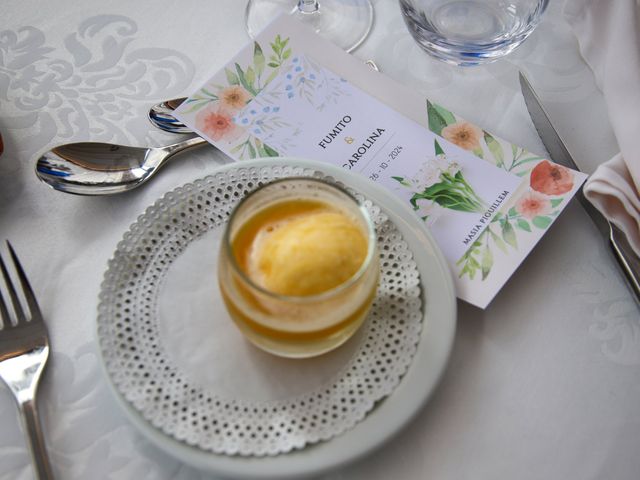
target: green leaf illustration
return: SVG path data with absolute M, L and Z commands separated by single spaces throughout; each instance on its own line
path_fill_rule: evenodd
M 511 217 L 516 217 L 518 214 L 516 209 L 514 208 L 516 207 L 511 207 L 508 212 L 508 216 Z
M 259 44 L 256 41 L 254 44 L 254 60 L 253 60 L 255 71 L 258 77 L 262 76 L 265 66 L 265 58 L 262 50 Z
M 232 148 L 231 148 L 230 152 L 232 153 L 236 153 L 241 150 L 244 146 L 244 143 L 242 143 L 237 145 Z
M 256 75 L 255 71 L 252 67 L 248 67 L 245 74 L 245 81 L 250 85 L 253 90 L 255 90 L 255 83 Z
M 512 170 L 522 166 L 524 164 L 544 159 L 544 157 L 536 156 L 530 156 L 532 157 L 527 157 L 523 159 L 518 160 L 518 161 L 513 163 L 509 168 L 509 171 L 513 171 Z M 522 173 L 527 173 L 534 167 L 531 167 L 516 174 L 520 175 Z M 524 149 L 523 152 L 524 154 Z
M 432 106 L 438 113 L 443 119 L 447 125 L 450 125 L 457 122 L 456 121 L 455 116 L 449 111 L 441 106 L 437 104 L 432 104 Z
M 264 144 L 262 145 L 265 152 L 269 157 L 275 157 L 279 156 L 279 153 L 268 145 L 266 144 Z
M 249 152 L 249 155 L 252 159 L 257 157 L 257 154 L 255 149 L 253 145 L 249 142 L 247 144 Z
M 240 84 L 248 91 L 254 95 L 256 97 L 257 93 L 253 88 L 251 84 L 249 83 L 245 77 L 245 74 L 239 64 L 235 63 L 236 72 L 238 76 Z
M 218 96 L 214 93 L 210 92 L 210 91 L 203 87 L 200 91 L 206 95 L 208 97 L 214 100 L 218 100 Z
M 468 274 L 470 279 L 473 280 L 475 276 L 478 267 L 477 262 L 472 258 L 474 257 L 469 257 L 466 262 L 462 271 L 461 272 L 459 276 L 462 277 L 465 273 Z
M 551 199 L 551 204 L 552 208 L 556 208 L 558 206 L 562 203 L 564 199 L 562 198 L 558 198 L 556 199 Z
M 490 151 L 494 157 L 496 161 L 495 165 L 501 168 L 504 166 L 504 155 L 503 150 L 500 144 L 492 135 L 485 131 L 484 136 L 485 141 Z
M 463 266 L 458 275 L 460 279 L 467 274 L 472 281 L 474 279 L 478 269 L 482 269 L 482 266 L 477 257 L 481 255 L 482 243 L 485 232 L 483 232 L 478 238 L 456 263 L 457 266 Z M 488 262 L 484 265 L 488 266 Z
M 406 180 L 402 177 L 396 176 L 392 176 L 391 178 L 397 181 L 404 186 L 409 187 L 413 186 L 411 184 L 411 183 Z
M 537 216 L 532 219 L 532 221 L 533 225 L 541 229 L 545 229 L 552 223 L 552 219 L 550 217 L 546 216 Z
M 518 148 L 520 148 L 516 145 L 511 143 L 512 157 L 515 160 L 517 156 Z
M 431 102 L 427 101 L 428 125 L 430 130 L 436 134 L 441 135 L 442 130 L 447 124 L 446 120 L 442 116 Z
M 435 152 L 436 155 L 443 155 L 444 153 L 444 152 L 437 140 L 434 140 L 434 144 Z
M 493 256 L 491 250 L 488 245 L 485 248 L 482 256 L 481 265 L 482 280 L 485 280 L 491 270 L 493 263 Z
M 275 79 L 279 71 L 280 70 L 274 69 L 265 81 L 264 84 L 265 86 L 269 84 L 273 79 Z M 276 67 L 279 67 L 279 65 L 276 65 Z
M 487 230 L 490 234 L 491 238 L 499 249 L 504 253 L 507 254 L 508 250 L 505 242 L 495 233 L 493 231 L 490 226 L 489 228 L 488 226 Z
M 516 226 L 522 230 L 529 232 L 531 232 L 531 228 L 528 222 L 525 220 L 521 218 L 519 218 L 516 223 Z
M 464 275 L 469 273 L 468 270 L 468 265 L 466 264 L 464 264 L 462 269 L 460 271 L 458 275 L 459 278 L 462 278 Z M 462 258 L 461 260 L 463 260 Z
M 472 152 L 473 154 L 482 159 L 484 158 L 483 152 L 481 147 L 477 147 L 472 150 Z
M 231 85 L 238 85 L 240 82 L 237 74 L 229 69 L 225 67 L 225 72 L 227 79 L 228 83 Z
M 274 53 L 269 55 L 269 61 L 268 66 L 274 69 L 278 68 L 283 64 L 284 60 L 288 59 L 293 51 L 290 48 L 285 50 L 286 47 L 289 41 L 289 37 L 283 41 L 279 35 L 277 35 L 274 42 L 270 43 L 271 48 Z M 258 65 L 255 66 L 258 76 L 263 72 L 258 72 Z
M 516 249 L 518 249 L 516 236 L 515 231 L 511 224 L 507 219 L 502 225 L 502 236 L 505 242 L 511 246 Z
M 273 51 L 280 57 L 284 49 L 288 43 L 289 42 L 289 38 L 288 38 L 283 41 L 282 40 L 279 34 L 276 37 L 274 42 L 270 44 L 272 48 Z

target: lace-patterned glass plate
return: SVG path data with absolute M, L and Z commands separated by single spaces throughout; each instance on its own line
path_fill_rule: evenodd
M 428 355 L 436 354 L 438 361 L 430 366 L 419 384 L 429 386 L 407 418 L 425 398 L 445 365 L 455 324 L 455 299 L 446 267 L 433 242 L 420 227 L 421 239 L 414 238 L 419 219 L 385 192 L 359 178 L 323 164 L 287 159 L 236 164 L 219 169 L 215 174 L 170 192 L 139 217 L 120 243 L 105 275 L 99 305 L 98 334 L 106 371 L 126 411 L 151 439 L 185 460 L 224 473 L 270 476 L 270 468 L 244 471 L 255 461 L 276 466 L 275 471 L 282 476 L 277 460 L 319 450 L 354 431 L 394 398 L 396 388 L 406 383 L 412 362 L 427 340 L 435 345 Z M 231 323 L 219 297 L 215 273 L 218 240 L 230 210 L 245 193 L 262 182 L 294 174 L 333 179 L 348 186 L 363 201 L 374 218 L 379 236 L 382 268 L 378 297 L 366 324 L 351 341 L 331 354 L 306 361 L 284 360 L 263 353 L 248 345 Z M 295 453 L 288 453 L 323 440 L 331 440 Z M 251 455 L 262 458 L 243 463 L 240 458 Z M 329 467 L 332 462 L 325 462 L 314 469 Z M 437 319 L 427 314 L 440 311 Z

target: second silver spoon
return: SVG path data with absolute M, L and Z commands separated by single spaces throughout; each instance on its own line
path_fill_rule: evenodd
M 172 133 L 192 133 L 192 130 L 186 126 L 173 116 L 173 111 L 182 103 L 186 100 L 186 96 L 181 98 L 171 99 L 152 106 L 148 113 L 148 117 L 151 123 L 156 127 L 164 131 Z

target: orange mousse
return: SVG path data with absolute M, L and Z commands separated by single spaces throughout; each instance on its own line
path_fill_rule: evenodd
M 242 225 L 232 240 L 233 253 L 240 267 L 253 282 L 268 291 L 285 296 L 307 296 L 319 294 L 337 287 L 355 275 L 365 261 L 368 247 L 367 237 L 361 224 L 347 213 L 325 202 L 311 199 L 292 199 L 273 204 L 260 211 Z

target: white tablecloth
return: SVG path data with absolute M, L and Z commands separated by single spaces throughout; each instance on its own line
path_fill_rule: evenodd
M 42 418 L 55 472 L 60 479 L 197 479 L 210 477 L 163 454 L 144 440 L 119 411 L 99 370 L 94 332 L 98 291 L 107 261 L 125 230 L 148 205 L 172 188 L 205 175 L 226 159 L 209 147 L 176 159 L 149 184 L 124 196 L 93 198 L 68 195 L 47 188 L 33 173 L 36 154 L 60 143 L 89 140 L 145 145 L 170 143 L 175 137 L 154 130 L 144 116 L 151 103 L 191 93 L 248 40 L 243 26 L 244 2 L 231 0 L 208 2 L 194 0 L 142 2 L 57 1 L 24 0 L 3 3 L 0 19 L 0 126 L 6 149 L 0 160 L 0 237 L 12 240 L 37 293 L 51 333 L 52 356 L 40 390 Z M 413 423 L 374 455 L 324 477 L 329 479 L 506 478 L 636 479 L 640 474 L 640 314 L 599 235 L 580 206 L 571 205 L 485 312 L 459 303 L 459 325 L 450 363 L 438 390 Z M 489 130 L 537 152 L 544 152 L 519 92 L 517 69 L 527 72 L 577 160 L 588 171 L 617 151 L 602 98 L 561 14 L 562 2 L 552 2 L 536 32 L 513 56 L 486 67 L 458 69 L 428 58 L 409 37 L 395 1 L 377 0 L 373 34 L 354 54 L 361 59 L 374 59 L 383 72 Z M 0 387 L 0 480 L 32 479 L 29 457 L 9 392 Z

